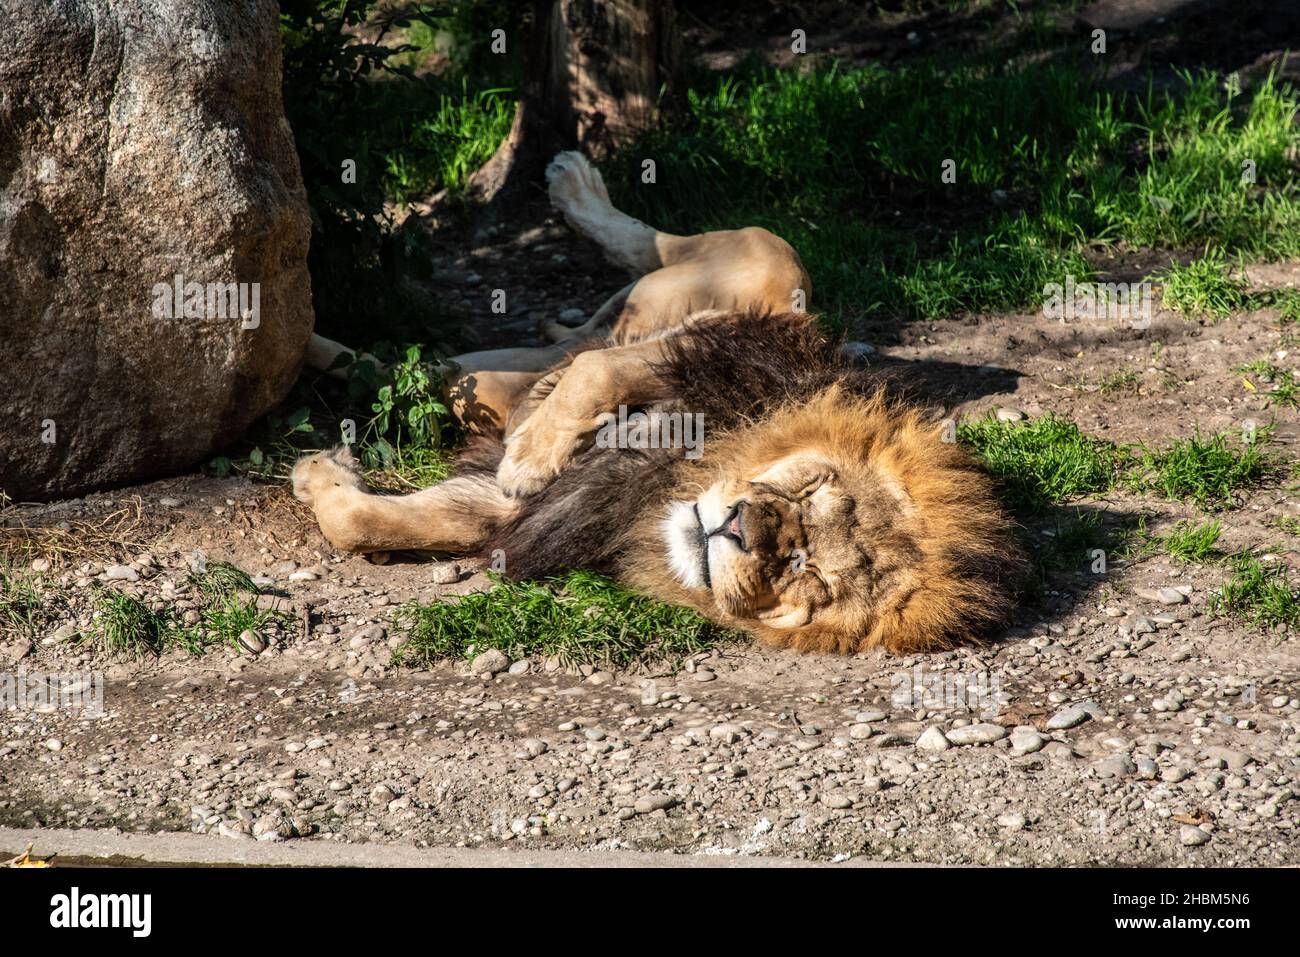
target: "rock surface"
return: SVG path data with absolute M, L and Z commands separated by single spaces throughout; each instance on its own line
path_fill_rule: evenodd
M 0 387 L 7 426 L 0 440 L 0 487 L 16 498 L 49 498 L 177 471 L 193 464 L 230 441 L 284 396 L 297 373 L 314 323 L 306 264 L 310 223 L 293 137 L 281 108 L 278 6 L 269 0 L 252 0 L 236 9 L 208 0 L 0 0 L 0 285 L 0 337 L 9 351 Z M 178 276 L 192 285 L 168 319 L 162 292 Z M 244 284 L 230 307 L 214 284 Z M 187 299 L 200 314 L 185 319 Z

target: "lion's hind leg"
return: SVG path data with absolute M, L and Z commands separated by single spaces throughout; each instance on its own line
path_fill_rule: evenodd
M 570 151 L 557 154 L 548 166 L 546 172 L 551 203 L 574 229 L 601 246 L 606 256 L 614 263 L 627 269 L 638 277 L 665 265 L 665 244 L 678 238 L 658 231 L 613 206 L 600 173 L 579 153 Z
M 407 495 L 379 495 L 370 490 L 358 473 L 338 452 L 321 452 L 298 461 L 293 472 L 294 494 L 312 507 L 324 537 L 338 549 L 351 552 L 426 551 L 454 554 L 471 554 L 499 528 L 517 514 L 520 506 L 500 492 L 492 473 L 476 473 L 453 477 L 435 486 Z

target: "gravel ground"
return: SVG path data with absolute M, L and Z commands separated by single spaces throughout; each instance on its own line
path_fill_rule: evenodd
M 63 708 L 0 712 L 0 826 L 202 833 L 214 841 L 346 842 L 435 847 L 632 850 L 813 860 L 1001 864 L 1300 864 L 1300 653 L 1295 642 L 1209 613 L 1208 599 L 1228 574 L 1221 566 L 1183 566 L 1161 555 L 1064 572 L 994 647 L 927 656 L 802 657 L 741 644 L 702 655 L 670 673 L 568 673 L 549 661 L 446 663 L 423 672 L 390 667 L 395 606 L 483 587 L 483 573 L 469 565 L 399 561 L 383 566 L 334 553 L 284 487 L 191 475 L 79 500 L 11 509 L 2 521 L 49 528 L 118 516 L 124 523 L 94 558 L 36 557 L 34 567 L 73 596 L 63 622 L 35 641 L 0 639 L 3 672 L 103 671 L 105 713 L 97 718 Z M 854 330 L 875 342 L 878 360 L 917 361 L 917 380 L 954 395 L 953 414 L 1055 411 L 1116 442 L 1157 442 L 1276 418 L 1274 449 L 1293 463 L 1297 417 L 1243 387 L 1235 366 L 1265 356 L 1286 360 L 1274 315 L 1261 311 L 1209 326 L 1158 311 L 1150 330 L 1114 329 L 1020 315 Z M 183 578 L 196 553 L 237 563 L 264 582 L 292 623 L 260 653 L 225 651 L 128 663 L 94 656 L 65 639 L 88 620 L 91 589 L 107 585 L 193 611 Z M 1296 538 L 1269 523 L 1300 511 L 1286 486 L 1255 490 L 1222 519 L 1224 551 L 1269 544 L 1274 558 L 1296 564 Z M 1205 516 L 1182 504 L 1118 492 L 1088 503 L 1112 524 L 1145 514 L 1152 531 Z M 1294 285 L 1300 268 L 1277 265 L 1251 277 L 1263 285 Z M 1134 376 L 1118 393 L 1097 384 L 1120 369 Z M 555 311 L 544 304 L 517 320 L 532 327 Z

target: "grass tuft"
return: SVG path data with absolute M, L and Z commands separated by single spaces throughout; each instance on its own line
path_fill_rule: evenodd
M 257 601 L 258 589 L 246 572 L 227 562 L 211 562 L 201 571 L 192 572 L 186 579 L 198 598 L 200 622 L 188 627 L 173 609 L 154 610 L 134 596 L 104 587 L 96 594 L 90 628 L 78 636 L 78 642 L 88 644 L 98 652 L 108 655 L 139 658 L 149 655 L 158 656 L 175 647 L 199 658 L 214 645 L 223 644 L 239 650 L 238 638 L 245 630 L 262 631 L 283 626 L 288 619 L 282 612 L 259 608 Z
M 394 663 L 426 665 L 445 659 L 464 659 L 490 649 L 500 650 L 513 660 L 536 655 L 555 656 L 569 669 L 583 664 L 617 669 L 661 660 L 676 664 L 686 657 L 738 636 L 689 611 L 632 594 L 602 576 L 586 572 L 576 572 L 544 582 L 515 583 L 495 577 L 491 589 L 432 604 L 410 603 L 400 608 L 398 619 L 408 638 L 395 654 Z
M 1003 485 L 1006 503 L 1014 510 L 1040 513 L 1052 504 L 1061 504 L 1084 496 L 1108 492 L 1116 483 L 1119 453 L 1113 444 L 1087 435 L 1073 423 L 1050 413 L 1027 423 L 1002 423 L 992 416 L 959 424 L 957 432 L 959 440 L 970 446 Z
M 1188 315 L 1207 316 L 1217 319 L 1224 318 L 1245 307 L 1247 299 L 1244 283 L 1231 275 L 1231 269 L 1220 248 L 1207 251 L 1204 256 L 1185 265 L 1173 264 L 1156 278 L 1163 283 L 1163 303 L 1169 307 Z
M 1259 627 L 1267 629 L 1291 629 L 1300 625 L 1300 592 L 1288 583 L 1285 565 L 1266 565 L 1257 557 L 1248 553 L 1242 553 L 1232 558 L 1232 577 L 1212 598 L 1210 608 L 1215 613 L 1230 613 Z
M 1160 540 L 1168 554 L 1185 563 L 1204 563 L 1214 558 L 1217 554 L 1215 547 L 1223 530 L 1220 522 L 1214 520 L 1198 526 L 1186 521 L 1179 521 L 1170 532 Z
M 1163 451 L 1142 448 L 1139 463 L 1128 479 L 1132 487 L 1139 491 L 1157 490 L 1170 500 L 1190 500 L 1200 509 L 1210 511 L 1232 508 L 1239 504 L 1239 492 L 1258 486 L 1274 474 L 1275 468 L 1263 451 L 1265 436 L 1257 435 L 1256 441 L 1243 443 L 1239 448 L 1233 448 L 1225 434 L 1203 437 L 1199 433 L 1190 438 L 1178 441 Z

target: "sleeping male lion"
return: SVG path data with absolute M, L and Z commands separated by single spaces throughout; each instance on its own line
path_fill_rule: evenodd
M 582 568 L 605 572 L 637 591 L 684 606 L 778 645 L 804 650 L 849 652 L 880 646 L 897 653 L 936 649 L 986 632 L 1008 615 L 1024 564 L 986 475 L 919 408 L 885 393 L 879 374 L 840 362 L 809 316 L 797 310 L 810 285 L 795 251 L 764 229 L 746 229 L 680 237 L 660 233 L 613 208 L 598 173 L 579 154 L 563 153 L 548 170 L 552 200 L 574 227 L 603 246 L 610 258 L 641 276 L 556 347 L 483 352 L 455 358 L 449 391 L 458 413 L 478 431 L 449 480 L 403 497 L 373 494 L 346 448 L 305 457 L 293 469 L 294 493 L 312 506 L 325 538 L 340 549 L 363 552 L 412 549 L 505 559 L 504 573 L 525 580 Z M 686 439 L 702 419 L 703 445 L 659 440 Z

